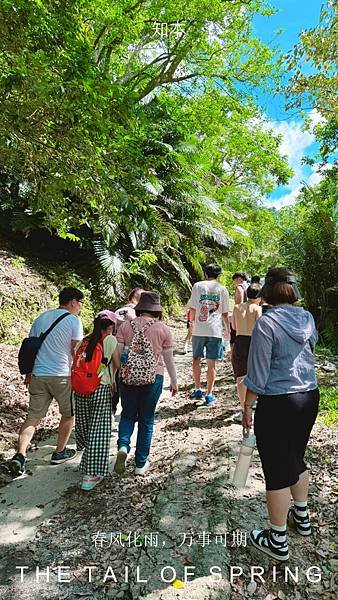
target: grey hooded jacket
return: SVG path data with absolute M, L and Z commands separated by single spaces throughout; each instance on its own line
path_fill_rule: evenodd
M 249 389 L 259 395 L 275 395 L 308 391 L 317 388 L 317 383 L 314 365 L 314 346 L 318 338 L 313 317 L 309 312 L 300 307 L 286 306 L 277 306 L 269 309 L 256 323 L 252 336 L 248 360 L 248 368 L 244 383 Z

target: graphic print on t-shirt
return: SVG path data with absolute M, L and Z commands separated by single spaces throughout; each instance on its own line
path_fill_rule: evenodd
M 199 302 L 200 303 L 199 314 L 198 320 L 202 322 L 207 321 L 210 316 L 217 311 L 220 305 L 220 296 L 217 294 L 201 294 Z
M 222 337 L 223 328 L 222 321 L 222 314 L 229 312 L 229 298 L 228 291 L 218 281 L 210 280 L 212 281 L 205 280 L 194 284 L 188 306 L 196 310 L 193 335 L 197 336 Z

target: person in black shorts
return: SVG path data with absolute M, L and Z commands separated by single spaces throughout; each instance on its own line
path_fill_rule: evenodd
M 259 550 L 278 560 L 287 560 L 289 556 L 286 534 L 287 519 L 295 528 L 298 534 L 305 536 L 311 535 L 311 526 L 307 508 L 309 473 L 304 460 L 304 454 L 318 410 L 319 394 L 314 365 L 314 348 L 317 336 L 314 320 L 310 312 L 293 305 L 300 297 L 293 273 L 285 268 L 273 268 L 268 271 L 262 293 L 263 300 L 269 305 L 268 311 L 257 321 L 252 333 L 248 362 L 248 370 L 244 383 L 247 387 L 243 423 L 244 428 L 250 428 L 252 423 L 252 405 L 257 401 L 254 425 L 258 451 L 261 459 L 265 479 L 269 525 L 268 529 L 250 531 L 250 541 Z M 290 508 L 290 497 L 294 499 Z

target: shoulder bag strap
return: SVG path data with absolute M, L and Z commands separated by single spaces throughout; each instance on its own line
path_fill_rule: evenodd
M 42 334 L 41 335 L 42 342 L 43 342 L 56 325 L 66 317 L 72 313 L 67 312 L 65 313 L 64 313 L 57 318 L 47 330 L 47 331 Z
M 149 320 L 144 326 L 141 330 L 144 334 L 146 332 L 155 321 L 156 320 Z

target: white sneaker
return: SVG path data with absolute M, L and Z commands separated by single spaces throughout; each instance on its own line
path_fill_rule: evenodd
M 150 462 L 147 460 L 144 466 L 140 468 L 135 467 L 135 475 L 139 475 L 141 476 L 145 475 L 148 470 L 149 470 L 150 466 Z
M 125 465 L 127 458 L 127 448 L 125 447 L 121 447 L 118 451 L 116 459 L 114 466 L 114 472 L 115 472 L 120 475 L 124 473 L 125 469 Z

